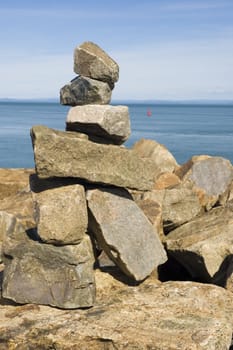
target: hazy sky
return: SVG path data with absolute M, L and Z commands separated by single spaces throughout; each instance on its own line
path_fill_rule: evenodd
M 233 99 L 233 0 L 91 0 L 41 0 L 37 1 L 27 0 L 8 0 L 0 3 L 0 98 L 48 98 L 59 97 L 60 88 L 74 78 L 73 65 L 73 52 L 75 47 L 86 41 L 93 41 L 105 50 L 120 65 L 120 78 L 113 92 L 112 99 Z

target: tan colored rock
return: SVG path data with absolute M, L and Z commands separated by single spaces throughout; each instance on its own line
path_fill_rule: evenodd
M 225 272 L 222 267 L 226 259 L 233 254 L 233 248 L 232 244 L 233 238 L 233 208 L 229 207 L 219 207 L 213 209 L 206 213 L 181 226 L 169 233 L 166 240 L 166 246 L 170 254 L 171 254 L 185 267 L 194 278 L 204 282 L 210 282 L 220 280 Z
M 71 81 L 69 84 L 67 84 L 60 89 L 60 103 L 64 105 L 68 105 L 73 106 L 91 104 L 106 104 L 110 103 L 112 91 L 108 83 L 92 79 L 85 77 L 79 76 Z
M 87 230 L 88 221 L 86 200 L 85 195 L 84 187 L 80 185 L 71 185 L 69 186 L 60 187 L 44 191 L 36 195 L 35 210 L 38 234 L 41 240 L 44 242 L 57 245 L 76 244 L 81 242 Z
M 68 132 L 56 131 L 43 126 L 34 126 L 31 131 L 31 134 L 34 147 L 34 154 L 37 174 L 40 178 L 59 177 L 69 177 L 83 179 L 89 182 L 109 184 L 121 187 L 126 187 L 144 190 L 151 189 L 154 182 L 155 164 L 149 160 L 140 158 L 136 153 L 123 147 L 112 145 L 103 145 L 78 138 L 75 132 Z
M 225 203 L 228 197 L 231 183 L 233 178 L 233 172 L 231 163 L 229 160 L 219 157 L 200 156 L 198 157 L 194 157 L 182 167 L 177 171 L 177 175 L 181 177 L 183 182 L 189 181 L 193 184 L 193 188 L 199 196 L 200 203 L 208 210 L 211 209 L 219 200 L 223 204 Z
M 14 195 L 7 197 L 2 200 L 0 200 L 0 210 L 12 214 L 18 218 L 18 219 L 24 227 L 26 229 L 30 229 L 36 226 L 36 225 L 34 217 L 34 209 L 32 195 L 30 191 L 21 191 Z
M 174 187 L 175 186 L 180 184 L 181 182 L 181 181 L 177 175 L 173 173 L 168 172 L 164 172 L 166 173 L 163 173 L 157 178 L 155 183 L 154 185 L 154 189 L 157 190 L 165 189 Z
M 91 214 L 89 220 L 89 231 L 94 234 L 100 246 L 122 271 L 127 275 L 139 281 L 149 276 L 152 271 L 167 260 L 166 253 L 158 237 L 158 233 L 143 213 L 131 198 L 126 190 L 118 189 L 105 188 L 101 189 L 88 190 L 87 195 L 88 207 Z
M 0 168 L 0 200 L 5 199 L 3 198 L 8 197 L 14 195 L 28 187 L 29 183 L 29 176 L 35 172 L 33 169 L 12 169 Z
M 162 206 L 157 202 L 153 200 L 149 199 L 142 199 L 135 202 L 137 203 L 137 204 L 151 223 L 155 229 L 159 236 L 161 241 L 165 240 L 164 239 L 163 225 L 162 214 Z
M 24 231 L 22 226 L 16 222 L 15 225 L 10 226 L 5 240 L 3 244 L 3 261 L 5 266 L 2 290 L 3 297 L 23 304 L 27 303 L 51 305 L 61 308 L 68 309 L 83 307 L 89 307 L 93 305 L 95 300 L 95 285 L 93 269 L 94 258 L 90 238 L 86 235 L 79 245 L 68 245 L 60 247 L 49 244 L 42 244 L 38 242 L 36 234 L 30 236 Z
M 82 44 L 75 49 L 74 54 L 74 72 L 80 75 L 103 81 L 108 82 L 113 89 L 114 83 L 118 80 L 119 76 L 119 67 L 115 61 L 103 50 L 97 45 L 92 42 L 87 41 Z
M 232 294 L 220 287 L 190 282 L 171 282 L 159 284 L 148 279 L 139 286 L 129 287 L 114 279 L 109 275 L 98 272 L 96 276 L 97 290 L 97 297 L 96 304 L 93 308 L 85 310 L 61 310 L 41 305 L 26 305 L 22 306 L 2 305 L 0 309 L 0 320 L 1 346 L 6 349 L 11 348 L 25 348 L 29 346 L 31 350 L 55 348 L 65 350 L 75 349 L 84 350 L 116 349 L 121 350 L 126 349 L 143 350 L 150 349 L 173 350 L 177 349 L 188 350 L 221 350 L 230 348 L 232 332 Z
M 163 225 L 165 233 L 167 233 L 177 227 L 189 221 L 201 213 L 203 209 L 199 201 L 199 198 L 196 192 L 187 183 L 178 185 L 172 188 L 168 188 L 163 190 L 154 190 L 150 192 L 146 192 L 143 196 L 144 199 L 148 199 L 156 201 L 162 206 L 162 213 Z
M 66 130 L 71 131 L 76 131 L 85 133 L 91 136 L 103 138 L 104 141 L 107 142 L 120 145 L 127 140 L 130 134 L 130 124 L 128 108 L 127 106 L 96 105 L 87 105 L 85 106 L 78 106 L 70 108 L 66 120 Z
M 169 172 L 171 173 L 176 169 L 178 165 L 174 157 L 168 150 L 165 146 L 153 140 L 143 139 L 140 140 L 134 144 L 133 149 L 136 152 L 142 157 L 144 158 L 148 158 L 152 159 L 154 163 L 155 163 L 157 168 L 156 173 L 157 177 L 163 173 L 165 172 Z

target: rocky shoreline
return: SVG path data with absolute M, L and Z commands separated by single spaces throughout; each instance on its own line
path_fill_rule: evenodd
M 67 115 L 65 131 L 58 131 L 42 126 L 32 126 L 31 133 L 36 169 L 0 169 L 0 261 L 1 265 L 0 349 L 49 349 L 152 350 L 231 349 L 233 325 L 231 314 L 233 309 L 233 170 L 230 161 L 224 158 L 205 155 L 194 156 L 185 164 L 179 165 L 166 147 L 154 141 L 142 139 L 130 149 L 126 149 L 123 144 L 130 135 L 130 120 L 127 107 L 109 105 L 112 90 L 119 76 L 119 67 L 103 50 L 93 43 L 85 42 L 74 50 L 74 71 L 79 76 L 61 89 L 61 103 L 69 104 L 71 108 Z

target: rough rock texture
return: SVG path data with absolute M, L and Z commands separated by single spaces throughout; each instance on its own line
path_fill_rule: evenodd
M 57 177 L 74 177 L 86 180 L 90 182 L 102 183 L 114 185 L 121 187 L 126 187 L 144 190 L 151 189 L 154 182 L 155 165 L 147 159 L 142 159 L 131 150 L 121 147 L 113 145 L 103 145 L 79 138 L 75 132 L 68 132 L 56 131 L 43 126 L 34 126 L 31 131 L 31 134 L 34 147 L 34 155 L 37 173 L 40 178 Z
M 226 283 L 226 273 L 225 268 L 228 266 L 229 258 L 233 253 L 233 206 L 225 207 L 220 207 L 213 209 L 201 216 L 194 219 L 169 233 L 166 240 L 166 245 L 170 255 L 171 254 L 186 268 L 194 279 L 205 282 L 214 282 L 223 285 Z
M 158 237 L 158 234 L 143 213 L 131 198 L 126 190 L 120 189 L 106 189 L 96 189 L 87 191 L 87 195 L 88 207 L 90 211 L 89 225 L 89 229 L 96 237 L 99 245 L 122 270 L 127 275 L 139 281 L 147 277 L 159 265 L 164 263 L 167 259 L 165 251 Z
M 18 306 L 2 305 L 0 309 L 0 323 L 1 345 L 2 349 L 25 349 L 36 350 L 40 349 L 85 350 L 111 350 L 166 350 L 218 350 L 229 349 L 231 343 L 232 327 L 232 295 L 220 287 L 188 282 L 170 282 L 161 284 L 147 279 L 141 286 L 130 287 L 124 285 L 107 274 L 96 271 L 97 295 L 96 305 L 92 309 L 82 310 L 61 310 L 47 306 L 31 305 Z
M 95 105 L 88 105 L 84 106 L 78 106 L 70 108 L 67 116 L 66 123 L 66 129 L 72 131 L 84 132 L 89 135 L 92 135 L 100 137 L 109 141 L 109 143 L 120 144 L 127 140 L 130 134 L 130 124 L 128 108 L 127 106 L 96 105 Z
M 149 220 L 154 227 L 159 236 L 161 241 L 165 240 L 164 239 L 163 225 L 162 214 L 162 206 L 157 202 L 153 200 L 149 199 L 141 199 L 135 202 L 137 203 L 137 204 Z
M 88 221 L 87 212 L 87 208 L 84 187 L 80 185 L 72 185 L 63 187 L 56 188 L 41 192 L 36 197 L 35 209 L 38 235 L 43 242 L 50 243 L 57 245 L 74 244 L 80 243 L 84 236 L 87 230 Z
M 9 234 L 13 235 L 17 235 L 17 233 L 21 231 L 24 232 L 25 229 L 22 226 L 19 221 L 20 220 L 17 220 L 15 216 L 11 214 L 4 211 L 0 211 L 0 263 L 3 259 L 2 244 L 6 239 Z
M 25 228 L 25 229 L 29 229 L 35 227 L 36 225 L 34 217 L 34 209 L 33 204 L 32 193 L 28 190 L 26 191 L 22 191 L 14 195 L 7 197 L 2 200 L 0 200 L 0 210 L 12 214 L 18 218 L 18 219 Z
M 42 244 L 36 241 L 36 235 L 31 239 L 28 235 L 21 226 L 16 221 L 15 226 L 11 226 L 8 235 L 3 244 L 3 260 L 5 265 L 2 295 L 5 298 L 13 300 L 18 303 L 30 303 L 51 305 L 62 308 L 75 308 L 93 306 L 95 298 L 95 285 L 93 269 L 94 259 L 90 239 L 87 235 L 79 245 L 70 245 L 59 247 L 48 244 Z
M 168 172 L 164 172 L 166 173 L 163 173 L 157 178 L 155 183 L 154 185 L 154 189 L 160 190 L 162 189 L 171 188 L 176 186 L 180 184 L 181 182 L 181 181 L 177 175 L 173 173 Z
M 29 178 L 30 174 L 34 173 L 34 169 L 10 169 L 0 168 L 0 200 L 5 199 L 3 198 L 8 197 L 14 195 L 28 187 L 29 183 Z
M 219 200 L 223 205 L 227 198 L 227 197 L 233 177 L 233 172 L 231 163 L 229 160 L 219 157 L 211 157 L 203 156 L 201 157 L 194 157 L 180 168 L 177 173 L 182 179 L 184 181 L 191 181 L 193 184 L 196 191 L 199 195 L 200 201 L 202 205 L 206 207 L 208 210 L 215 205 Z
M 64 105 L 68 105 L 73 106 L 91 104 L 108 104 L 111 99 L 111 89 L 107 83 L 81 76 L 74 79 L 68 84 L 62 87 L 60 91 L 60 103 Z
M 160 190 L 154 190 L 150 192 L 146 192 L 143 196 L 143 199 L 148 199 L 156 201 L 162 206 L 162 213 L 163 223 L 164 229 L 166 233 L 186 222 L 192 219 L 201 213 L 203 209 L 199 201 L 198 195 L 192 189 L 188 184 L 181 184 L 171 188 Z
M 157 167 L 157 176 L 158 176 L 162 173 L 166 172 L 170 172 L 172 173 L 178 166 L 178 165 L 174 157 L 168 150 L 165 146 L 153 140 L 143 139 L 140 140 L 134 144 L 133 148 L 141 157 L 146 158 L 150 158 L 153 160 Z
M 95 79 L 107 82 L 112 86 L 114 86 L 114 83 L 118 80 L 119 76 L 119 67 L 117 63 L 104 51 L 97 45 L 91 42 L 85 42 L 77 47 L 74 52 L 74 72 L 81 75 Z

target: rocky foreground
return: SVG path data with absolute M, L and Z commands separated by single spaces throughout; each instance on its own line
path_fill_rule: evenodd
M 130 135 L 130 121 L 127 106 L 112 106 L 108 104 L 119 73 L 118 65 L 94 43 L 86 42 L 75 49 L 74 72 L 80 75 L 60 90 L 61 102 L 71 106 L 66 119 L 66 131 L 58 131 L 42 126 L 32 126 L 31 134 L 36 169 L 0 169 L 0 258 L 1 274 L 0 325 L 0 349 L 11 349 L 24 350 L 30 349 L 167 350 L 222 350 L 231 348 L 233 328 L 233 171 L 231 162 L 224 158 L 205 155 L 194 156 L 185 164 L 179 165 L 166 147 L 152 140 L 140 140 L 130 149 L 126 149 L 123 144 Z

